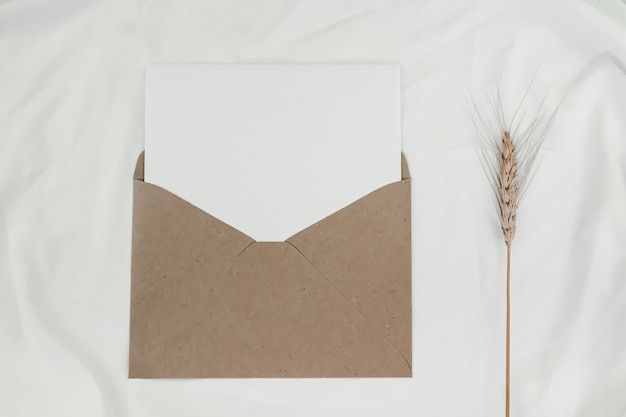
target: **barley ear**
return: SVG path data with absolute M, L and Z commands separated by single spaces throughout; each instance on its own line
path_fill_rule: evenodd
M 511 248 L 516 232 L 518 211 L 528 186 L 534 175 L 534 165 L 538 152 L 557 113 L 558 105 L 545 124 L 538 115 L 522 130 L 521 126 L 524 118 L 524 112 L 516 119 L 528 91 L 524 95 L 510 122 L 506 124 L 498 87 L 493 96 L 488 98 L 493 117 L 483 117 L 473 99 L 469 101 L 470 116 L 479 142 L 478 153 L 484 170 L 494 193 L 506 249 L 506 333 L 505 350 L 506 354 L 505 371 L 505 416 L 510 417 L 510 340 L 511 330 L 510 326 L 511 306 Z
M 502 137 L 502 143 L 499 161 L 498 186 L 498 203 L 500 211 L 500 220 L 506 246 L 510 247 L 515 236 L 516 226 L 516 219 L 520 189 L 518 181 L 517 150 L 511 139 L 510 132 L 504 131 Z

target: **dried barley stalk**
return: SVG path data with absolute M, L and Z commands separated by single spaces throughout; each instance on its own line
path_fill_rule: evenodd
M 506 124 L 498 85 L 493 95 L 487 97 L 490 108 L 488 117 L 482 115 L 473 99 L 470 99 L 470 114 L 479 143 L 479 154 L 483 167 L 495 195 L 498 213 L 507 253 L 506 292 L 506 357 L 505 412 L 506 417 L 510 417 L 510 317 L 511 307 L 510 286 L 511 248 L 516 232 L 518 210 L 520 206 L 535 172 L 535 163 L 538 152 L 546 137 L 558 110 L 558 105 L 545 122 L 538 115 L 522 129 L 525 113 L 517 117 L 530 88 L 526 91 L 509 123 Z

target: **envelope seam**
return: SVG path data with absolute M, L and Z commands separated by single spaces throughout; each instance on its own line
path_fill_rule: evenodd
M 386 337 L 380 330 L 376 328 L 376 331 L 399 353 L 405 362 L 410 372 L 412 373 L 412 369 L 411 365 L 406 357 L 401 350 Z
M 232 267 L 239 257 L 241 257 L 243 253 L 255 243 L 257 243 L 256 241 L 252 241 L 241 250 L 232 260 L 227 266 L 224 270 L 227 271 Z
M 412 374 L 412 369 L 411 365 L 406 357 L 400 349 L 396 346 L 358 309 L 342 291 L 338 289 L 336 285 L 312 262 L 304 255 L 304 253 L 291 242 L 287 240 L 285 243 L 287 243 L 295 249 L 326 281 L 348 302 L 352 307 L 355 310 L 361 315 L 368 324 L 372 326 L 381 337 L 387 342 L 400 354 L 408 368 Z

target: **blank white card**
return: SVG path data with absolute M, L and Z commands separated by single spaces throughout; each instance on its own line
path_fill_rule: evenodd
M 400 154 L 400 71 L 397 65 L 219 65 L 153 65 L 148 67 L 146 77 L 145 181 L 162 187 L 258 241 L 282 241 L 380 187 L 399 180 L 401 175 Z

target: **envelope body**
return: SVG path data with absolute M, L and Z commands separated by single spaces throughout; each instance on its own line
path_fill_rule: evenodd
M 130 378 L 370 377 L 411 377 L 411 239 L 410 180 L 406 163 L 402 157 L 402 180 L 382 187 L 292 236 L 284 242 L 258 242 L 160 187 L 143 182 L 143 152 L 135 169 L 133 202 L 129 374 Z

